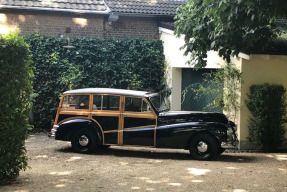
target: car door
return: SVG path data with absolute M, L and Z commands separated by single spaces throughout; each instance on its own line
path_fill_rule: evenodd
M 123 100 L 124 102 L 124 106 L 122 118 L 123 118 L 123 131 L 121 144 L 125 145 L 129 145 L 148 146 L 155 146 L 155 130 L 157 122 L 157 117 L 150 105 L 145 98 L 137 97 L 125 96 Z
M 103 145 L 104 144 L 112 145 L 114 144 L 118 144 L 119 130 L 123 129 L 122 128 L 121 117 L 122 115 L 120 111 L 120 101 L 121 97 L 117 95 L 116 95 L 95 94 L 97 95 L 93 95 L 92 117 L 99 125 L 103 131 L 104 137 Z

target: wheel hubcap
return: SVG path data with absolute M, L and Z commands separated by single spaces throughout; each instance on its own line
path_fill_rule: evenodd
M 82 135 L 79 139 L 79 144 L 84 147 L 85 146 L 87 146 L 89 142 L 89 140 L 87 136 L 86 135 Z
M 207 143 L 203 141 L 200 141 L 197 146 L 197 150 L 201 153 L 203 153 L 207 151 L 208 147 Z

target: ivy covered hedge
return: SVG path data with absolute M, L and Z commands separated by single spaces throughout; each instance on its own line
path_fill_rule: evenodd
M 26 151 L 24 145 L 25 140 L 29 126 L 28 118 L 31 104 L 32 84 L 32 79 L 33 75 L 31 55 L 28 45 L 25 43 L 23 38 L 18 36 L 17 32 L 6 35 L 0 34 L 0 110 L 0 176 L 0 185 L 6 183 L 12 179 L 16 178 L 19 174 L 20 170 L 25 170 L 27 163 Z
M 30 44 L 35 66 L 35 79 L 34 83 L 35 95 L 33 105 L 34 123 L 35 129 L 50 129 L 51 124 L 54 119 L 60 96 L 62 92 L 71 89 L 93 87 L 102 87 L 144 90 L 152 91 L 156 92 L 165 91 L 164 70 L 164 59 L 162 42 L 158 40 L 125 39 L 121 40 L 111 39 L 79 38 L 70 39 L 70 44 L 76 47 L 73 49 L 67 49 L 62 47 L 68 44 L 65 38 L 50 37 L 37 34 L 25 37 L 26 41 Z
M 281 85 L 275 84 L 268 84 L 266 83 L 261 85 L 252 85 L 250 88 L 250 92 L 248 95 L 248 99 L 246 102 L 247 106 L 250 111 L 252 115 L 249 119 L 249 141 L 257 147 L 261 149 L 265 152 L 276 152 L 282 145 L 285 139 L 284 137 L 285 129 L 284 125 L 286 122 L 286 92 L 285 88 Z

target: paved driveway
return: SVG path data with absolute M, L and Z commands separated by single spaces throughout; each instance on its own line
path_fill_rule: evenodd
M 214 161 L 196 161 L 189 158 L 189 152 L 182 150 L 169 150 L 142 148 L 112 147 L 106 150 L 102 150 L 95 154 L 88 155 L 73 153 L 70 148 L 70 143 L 50 139 L 44 135 L 31 135 L 25 144 L 28 152 L 30 169 L 20 173 L 19 178 L 11 185 L 0 188 L 0 191 L 26 192 L 35 191 L 39 192 L 64 191 L 77 191 L 81 192 L 100 191 L 178 191 L 231 191 L 235 192 L 256 191 L 287 191 L 287 153 L 278 154 L 248 153 L 224 153 Z

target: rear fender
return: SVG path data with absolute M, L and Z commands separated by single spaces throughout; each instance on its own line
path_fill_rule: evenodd
M 72 136 L 77 130 L 82 129 L 87 129 L 92 130 L 95 134 L 97 138 L 97 141 L 99 145 L 103 144 L 103 137 L 102 132 L 98 124 L 95 122 L 89 119 L 88 119 L 78 118 L 80 119 L 76 119 L 68 120 L 66 121 L 61 123 L 57 129 L 55 136 L 56 141 L 57 140 L 70 141 Z

